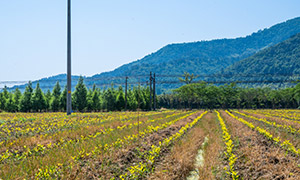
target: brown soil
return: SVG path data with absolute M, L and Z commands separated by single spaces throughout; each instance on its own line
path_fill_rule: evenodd
M 298 157 L 293 157 L 292 155 L 288 154 L 278 146 L 253 130 L 248 127 L 237 120 L 231 117 L 223 111 L 220 113 L 225 120 L 235 145 L 235 153 L 238 158 L 235 165 L 236 169 L 242 179 L 299 179 L 300 175 L 300 168 L 297 166 L 300 162 Z

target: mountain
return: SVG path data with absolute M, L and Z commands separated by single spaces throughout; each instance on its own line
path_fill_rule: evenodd
M 129 76 L 131 81 L 134 82 L 140 81 L 145 83 L 149 79 L 144 75 L 148 75 L 150 71 L 154 72 L 158 75 L 157 82 L 167 80 L 178 81 L 177 77 L 173 78 L 169 77 L 162 77 L 162 75 L 179 75 L 185 72 L 204 75 L 218 73 L 234 63 L 251 56 L 261 50 L 274 45 L 283 41 L 300 32 L 300 17 L 298 17 L 275 25 L 269 28 L 264 29 L 247 36 L 233 39 L 222 39 L 207 41 L 202 41 L 186 43 L 170 44 L 158 50 L 158 51 L 148 55 L 141 59 L 121 66 L 112 71 L 94 75 L 94 76 L 84 79 L 89 88 L 94 83 L 99 86 L 105 84 L 106 86 L 113 82 L 116 84 L 124 84 L 125 81 L 124 76 Z M 52 80 L 45 79 L 39 80 L 41 88 L 45 89 L 54 86 L 55 82 L 53 80 L 58 78 L 56 76 L 49 78 Z M 165 91 L 164 89 L 176 88 L 181 84 L 163 84 L 156 87 L 159 93 Z M 18 86 L 21 90 L 25 86 Z M 66 79 L 62 79 L 64 85 Z M 77 84 L 73 82 L 73 87 Z M 139 78 L 138 79 L 138 75 L 143 77 Z
M 238 76 L 244 74 L 254 74 L 287 75 L 300 75 L 300 33 L 299 33 L 286 40 L 271 47 L 265 49 L 251 56 L 232 65 L 225 69 L 222 73 L 227 74 L 232 74 Z
M 298 17 L 257 32 L 245 37 L 233 39 L 223 39 L 208 41 L 204 41 L 188 43 L 171 44 L 162 48 L 156 52 L 146 56 L 144 58 L 122 66 L 112 71 L 99 74 L 92 77 L 101 77 L 120 76 L 142 74 L 147 74 L 151 71 L 160 74 L 182 74 L 186 71 L 190 73 L 199 74 L 212 74 L 242 59 L 246 58 L 263 49 L 283 41 L 300 32 L 300 17 Z

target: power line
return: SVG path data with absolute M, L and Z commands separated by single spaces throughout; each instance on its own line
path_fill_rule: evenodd
M 243 77 L 267 77 L 265 76 L 279 77 L 283 76 L 290 77 L 299 77 L 300 75 L 300 74 L 225 74 L 221 75 L 217 74 L 214 74 L 210 75 L 194 75 L 199 77 L 196 78 L 207 77 L 219 77 L 217 78 L 230 77 L 236 76 Z M 131 79 L 135 79 L 141 77 L 147 78 L 149 75 L 132 75 L 130 76 L 118 76 L 108 77 L 90 78 L 92 77 L 86 78 L 83 80 L 86 82 L 91 82 L 99 80 L 121 80 L 126 78 L 127 77 Z M 63 79 L 43 79 L 30 81 L 34 83 L 42 81 L 53 82 L 58 82 L 56 81 L 63 82 L 68 80 L 65 78 Z M 15 81 L 0 81 L 0 84 L 15 84 L 28 83 L 29 81 L 21 81 L 17 80 Z M 168 78 L 166 77 L 172 78 L 183 77 L 183 75 L 175 75 L 177 74 L 171 75 L 165 75 L 163 74 L 159 75 L 160 74 L 156 75 L 156 78 Z M 77 80 L 80 78 L 78 77 L 72 77 L 72 80 Z
M 225 80 L 221 78 L 227 77 L 231 77 L 234 75 L 228 76 L 230 75 L 224 75 L 220 76 L 214 75 L 206 75 L 202 77 L 214 77 L 217 79 L 213 80 L 205 79 L 196 81 L 196 79 L 199 79 L 200 77 L 196 78 L 193 82 L 202 82 L 204 81 L 208 83 L 218 84 L 233 83 L 272 83 L 291 82 L 291 83 L 296 81 L 293 79 L 299 79 L 300 75 L 296 74 L 256 74 L 248 75 L 250 74 L 246 74 L 242 75 L 239 75 L 239 77 L 254 78 L 263 78 L 268 77 L 268 76 L 273 78 L 273 80 Z M 139 83 L 135 81 L 130 81 L 130 79 L 133 80 L 137 80 L 137 78 L 139 78 L 143 77 L 145 80 L 145 82 L 141 82 L 141 84 L 146 84 L 148 83 L 147 79 L 150 75 L 146 75 L 138 74 L 140 75 L 124 76 L 105 77 L 93 78 L 88 78 L 83 81 L 88 82 L 94 82 L 94 84 L 102 86 L 108 86 L 112 84 L 115 85 L 124 85 L 124 80 L 127 76 L 128 80 L 128 84 L 134 85 Z M 160 80 L 160 78 L 168 78 L 182 77 L 182 74 L 181 76 L 174 74 L 167 75 L 163 74 L 159 74 L 161 75 L 156 75 L 156 84 L 185 84 L 182 82 L 177 81 L 179 80 Z M 13 87 L 18 86 L 22 86 L 27 84 L 27 81 L 0 81 L 0 84 L 4 85 L 8 84 L 17 84 Z M 35 84 L 41 81 L 46 81 L 47 83 L 56 82 L 66 82 L 66 78 L 62 79 L 45 79 L 34 81 L 31 83 Z M 287 80 L 288 79 L 274 80 L 275 79 L 280 77 L 293 78 L 291 81 L 291 79 Z M 41 87 L 48 88 L 53 88 L 54 85 L 51 85 L 47 86 L 43 86 Z M 107 82 L 99 83 L 100 80 L 109 81 L 113 81 L 108 83 Z M 80 77 L 76 77 L 71 79 L 76 80 Z M 89 84 L 87 84 L 87 86 L 92 86 Z M 222 80 L 218 80 L 219 77 Z M 113 82 L 115 81 L 121 81 L 119 82 Z

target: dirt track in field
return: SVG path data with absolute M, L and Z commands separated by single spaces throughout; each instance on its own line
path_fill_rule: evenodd
M 199 124 L 195 127 L 184 137 L 171 148 L 169 153 L 156 163 L 155 168 L 155 172 L 150 175 L 147 179 L 157 180 L 156 179 L 170 180 L 174 179 L 178 180 L 185 179 L 189 176 L 191 171 L 198 169 L 198 176 L 202 179 L 215 179 L 215 177 L 220 177 L 220 169 L 222 169 L 221 161 L 219 159 L 221 154 L 223 154 L 223 147 L 222 136 L 217 119 L 216 120 L 217 116 L 213 113 L 208 113 L 200 120 Z M 204 160 L 201 167 L 195 167 L 195 159 L 197 155 L 199 148 L 201 147 L 205 137 L 207 137 L 208 141 L 203 150 L 204 154 L 203 155 Z

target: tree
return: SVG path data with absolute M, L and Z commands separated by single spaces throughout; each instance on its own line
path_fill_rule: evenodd
M 59 82 L 57 82 L 53 89 L 52 94 L 51 102 L 50 105 L 50 109 L 54 112 L 58 111 L 59 109 L 60 111 L 61 105 L 60 107 L 61 99 L 60 101 L 61 95 L 61 88 Z
M 122 86 L 119 86 L 119 88 L 117 92 L 116 103 L 116 107 L 118 111 L 119 109 L 119 111 L 125 108 L 125 96 L 123 91 Z
M 14 94 L 14 100 L 17 107 L 17 111 L 19 111 L 20 107 L 20 103 L 22 96 L 22 95 L 21 91 L 17 88 L 16 87 Z
M 29 81 L 27 86 L 26 87 L 23 95 L 21 99 L 20 106 L 20 111 L 24 112 L 28 112 L 31 111 L 32 107 L 32 103 L 31 98 L 32 100 L 32 94 L 33 90 L 31 81 Z
M 299 83 L 295 86 L 294 91 L 294 98 L 297 104 L 298 108 L 300 108 L 300 83 Z
M 6 99 L 4 98 L 3 93 L 0 93 L 0 110 L 4 110 L 5 108 L 6 103 Z
M 103 96 L 103 100 L 105 105 L 105 107 L 107 110 L 108 111 L 112 111 L 116 109 L 116 95 L 113 85 L 112 87 L 106 90 Z
M 50 108 L 51 103 L 52 95 L 49 89 L 48 89 L 45 95 L 46 104 L 46 108 L 44 108 L 48 111 Z
M 2 93 L 5 99 L 8 99 L 9 97 L 9 93 L 7 89 L 7 86 L 4 86 L 3 91 Z
M 61 92 L 60 100 L 60 104 L 59 102 L 60 106 L 60 109 L 66 111 L 66 107 L 67 93 L 67 87 L 66 85 L 62 93 Z
M 93 92 L 90 88 L 87 93 L 87 104 L 86 108 L 88 111 L 92 111 L 93 109 L 92 104 L 93 106 L 92 97 Z
M 101 104 L 100 106 L 100 94 L 98 90 L 93 88 L 94 89 L 92 95 L 91 99 L 92 103 L 92 109 L 93 111 L 97 111 L 100 110 L 101 106 L 100 108 Z
M 86 108 L 87 104 L 87 89 L 83 81 L 83 77 L 81 76 L 80 76 L 77 84 L 75 88 L 74 97 L 73 95 L 74 99 L 74 105 L 77 110 L 81 112 Z
M 35 112 L 39 112 L 43 110 L 46 110 L 47 106 L 46 108 L 46 100 L 44 95 L 39 85 L 39 83 L 37 83 L 35 91 L 32 97 L 32 108 Z
M 128 90 L 127 97 L 128 95 L 128 108 L 131 110 L 136 110 L 138 107 L 138 102 L 134 93 L 131 89 L 130 87 Z
M 16 112 L 18 110 L 17 105 L 16 105 L 14 100 L 13 98 L 13 94 L 9 93 L 8 97 L 9 96 L 7 100 L 6 98 L 6 101 L 5 110 L 9 112 Z
M 197 78 L 199 76 L 195 76 L 192 72 L 192 74 L 190 74 L 186 72 L 184 72 L 183 78 L 179 78 L 180 82 L 185 82 L 183 83 L 189 84 L 193 81 L 192 80 Z

